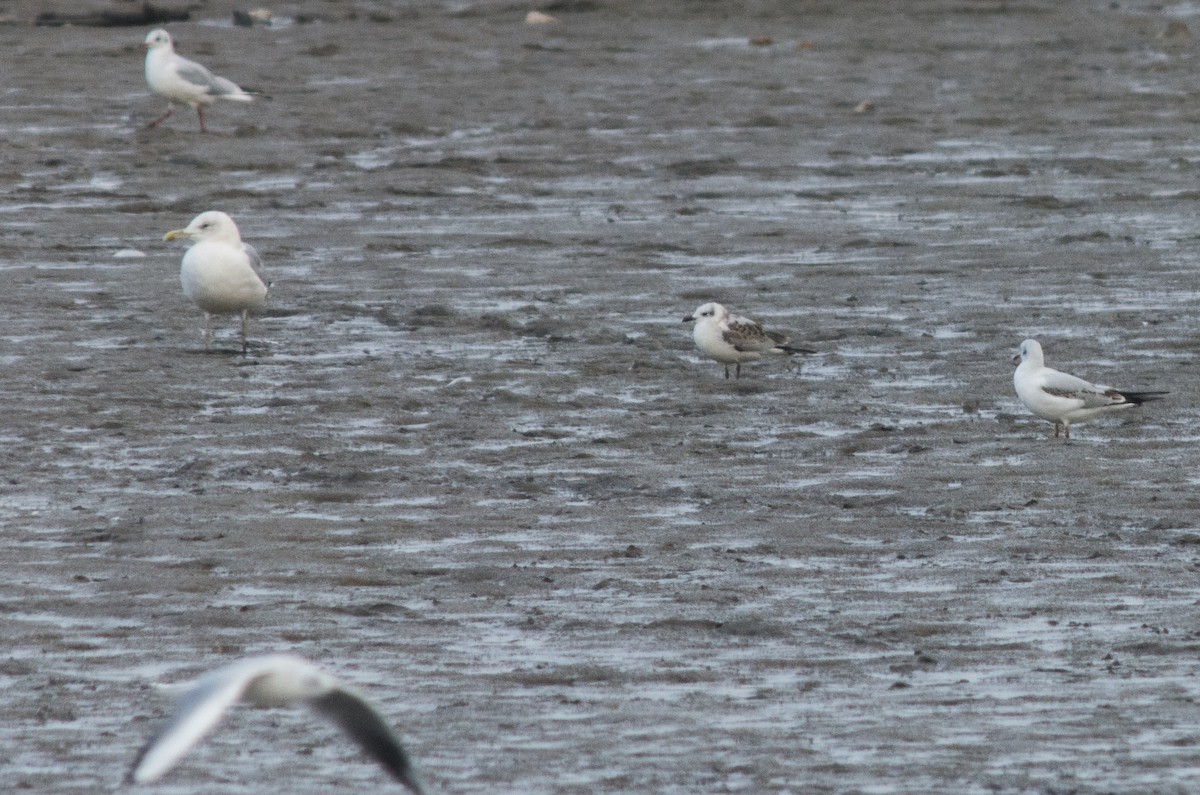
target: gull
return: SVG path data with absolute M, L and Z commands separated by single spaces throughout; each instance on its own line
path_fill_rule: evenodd
M 1059 436 L 1059 426 L 1062 426 L 1065 438 L 1069 439 L 1071 421 L 1080 422 L 1105 413 L 1125 409 L 1162 398 L 1168 392 L 1129 392 L 1094 384 L 1077 377 L 1046 367 L 1041 346 L 1036 340 L 1028 339 L 1021 344 L 1019 351 L 1012 361 L 1017 367 L 1014 373 L 1014 386 L 1019 398 L 1032 413 L 1055 424 L 1055 436 Z
M 235 702 L 244 701 L 260 707 L 282 707 L 303 703 L 336 723 L 397 780 L 417 795 L 424 795 L 423 786 L 405 750 L 385 721 L 364 697 L 309 661 L 296 656 L 280 654 L 250 657 L 210 672 L 193 684 L 178 701 L 174 712 L 138 754 L 127 776 L 127 783 L 149 783 L 161 778 L 195 745 L 211 732 Z
M 740 363 L 760 358 L 763 354 L 777 354 L 816 353 L 810 349 L 788 346 L 789 336 L 780 333 L 764 330 L 761 325 L 747 318 L 732 314 L 721 304 L 710 302 L 702 305 L 691 315 L 683 318 L 682 322 L 694 322 L 693 335 L 696 349 L 725 366 L 725 379 L 729 378 L 728 364 L 735 364 L 735 379 L 740 377 Z
M 145 78 L 152 91 L 168 99 L 168 107 L 165 113 L 148 124 L 147 127 L 154 127 L 172 114 L 175 103 L 190 105 L 197 110 L 201 133 L 206 132 L 203 105 L 210 104 L 218 99 L 246 102 L 252 101 L 253 97 L 230 80 L 214 75 L 203 66 L 176 54 L 170 34 L 164 29 L 155 29 L 148 34 L 144 42 L 147 52 L 145 62 Z
M 186 252 L 182 260 L 180 277 L 184 295 L 205 312 L 205 349 L 212 347 L 211 317 L 213 313 L 240 313 L 242 322 L 241 333 L 243 355 L 248 351 L 247 330 L 249 310 L 262 306 L 269 289 L 255 270 L 262 264 L 254 247 L 242 242 L 237 226 L 226 213 L 218 211 L 200 213 L 186 228 L 167 232 L 163 237 L 167 242 L 185 236 L 196 242 Z

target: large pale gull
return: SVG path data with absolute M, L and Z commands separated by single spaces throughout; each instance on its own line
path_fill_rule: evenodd
M 185 228 L 167 232 L 163 239 L 169 241 L 184 237 L 195 241 L 182 258 L 180 277 L 184 294 L 205 313 L 205 345 L 209 349 L 212 340 L 211 314 L 240 313 L 242 322 L 241 333 L 243 354 L 248 351 L 247 330 L 249 311 L 261 307 L 269 289 L 256 271 L 262 264 L 255 248 L 242 242 L 237 226 L 226 213 L 218 211 L 209 211 L 199 215 Z
M 775 355 L 805 353 L 815 353 L 812 349 L 794 347 L 787 344 L 790 339 L 786 334 L 764 330 L 760 324 L 747 318 L 732 314 L 721 304 L 710 302 L 702 305 L 691 315 L 683 318 L 682 322 L 695 322 L 693 337 L 696 348 L 705 355 L 724 365 L 725 379 L 729 378 L 728 364 L 735 364 L 735 379 L 740 377 L 741 363 L 757 359 L 764 355 Z
M 1056 438 L 1061 424 L 1066 439 L 1070 437 L 1070 423 L 1084 421 L 1099 415 L 1126 409 L 1159 399 L 1168 392 L 1129 392 L 1091 383 L 1080 378 L 1046 367 L 1041 346 L 1036 340 L 1028 339 L 1021 344 L 1018 354 L 1011 361 L 1017 366 L 1014 375 L 1014 386 L 1019 398 L 1032 413 L 1054 424 Z
M 305 659 L 290 655 L 265 655 L 245 659 L 210 672 L 186 690 L 171 715 L 138 754 L 127 776 L 129 783 L 149 783 L 161 778 L 195 745 L 211 732 L 234 704 L 244 701 L 260 707 L 282 707 L 303 704 L 336 723 L 393 777 L 417 795 L 423 795 L 423 785 L 407 753 L 387 723 L 362 695 Z
M 165 29 L 155 29 L 147 35 L 144 45 L 147 49 L 145 64 L 145 78 L 152 91 L 168 99 L 168 109 L 146 127 L 154 127 L 172 114 L 175 104 L 186 104 L 197 110 L 201 132 L 206 132 L 203 106 L 220 99 L 242 102 L 249 102 L 254 98 L 230 80 L 214 75 L 202 65 L 182 57 L 175 53 L 171 36 Z

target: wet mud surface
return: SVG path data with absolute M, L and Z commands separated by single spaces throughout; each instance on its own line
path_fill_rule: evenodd
M 1184 4 L 917 3 L 605 3 L 532 29 L 517 3 L 293 3 L 275 13 L 317 21 L 234 29 L 222 3 L 171 29 L 181 53 L 273 98 L 212 108 L 203 137 L 190 110 L 142 131 L 163 108 L 141 79 L 141 29 L 1 27 L 0 275 L 3 301 L 0 583 L 0 770 L 20 792 L 110 792 L 170 701 L 149 683 L 181 680 L 244 654 L 296 650 L 366 689 L 396 724 L 435 793 L 1192 792 L 1200 772 L 1196 352 L 1200 344 L 1196 44 L 1160 34 L 1175 20 L 1200 31 L 1200 9 Z M 301 711 L 240 711 L 151 793 L 382 792 L 387 780 L 330 726 Z M 203 352 L 200 315 L 179 292 L 180 247 L 160 238 L 209 208 L 229 212 L 262 255 L 273 290 L 242 358 L 232 317 L 217 323 L 217 353 Z M 1016 403 L 1008 359 L 1028 336 L 1042 340 L 1049 364 L 1122 387 L 1171 390 L 1169 401 L 1079 427 L 1066 445 Z M 683 317 L 709 299 L 788 331 L 818 355 L 748 364 L 736 383 L 695 353 Z

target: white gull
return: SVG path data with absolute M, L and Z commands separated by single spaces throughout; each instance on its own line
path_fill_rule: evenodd
M 215 670 L 203 676 L 180 697 L 174 712 L 138 754 L 126 779 L 131 783 L 148 783 L 161 778 L 195 745 L 211 732 L 234 704 L 242 700 L 261 707 L 280 707 L 304 704 L 336 723 L 399 782 L 418 795 L 423 795 L 423 786 L 406 752 L 387 723 L 363 696 L 305 659 L 290 655 L 265 655 L 248 658 Z
M 152 91 L 168 99 L 168 109 L 146 127 L 154 127 L 172 114 L 175 104 L 187 104 L 197 110 L 201 132 L 206 132 L 203 106 L 220 99 L 242 102 L 252 101 L 253 97 L 230 80 L 214 75 L 202 65 L 182 57 L 175 53 L 171 36 L 165 29 L 155 29 L 148 34 L 144 42 L 147 52 L 145 62 L 145 78 Z
M 205 348 L 211 347 L 211 314 L 240 313 L 242 322 L 241 333 L 243 354 L 248 350 L 247 331 L 249 310 L 261 307 L 269 289 L 257 272 L 262 262 L 253 247 L 242 242 L 237 226 L 225 212 L 209 211 L 199 215 L 185 228 L 167 232 L 163 239 L 169 241 L 184 237 L 196 242 L 188 249 L 182 260 L 180 275 L 184 295 L 205 312 Z
M 1133 407 L 1149 401 L 1161 399 L 1168 392 L 1129 392 L 1091 383 L 1080 378 L 1046 367 L 1041 346 L 1036 340 L 1028 339 L 1021 344 L 1018 354 L 1011 360 L 1016 367 L 1013 380 L 1018 397 L 1031 412 L 1055 425 L 1055 436 L 1059 436 L 1059 425 L 1063 427 L 1065 437 L 1069 439 L 1071 421 L 1080 422 L 1099 415 Z

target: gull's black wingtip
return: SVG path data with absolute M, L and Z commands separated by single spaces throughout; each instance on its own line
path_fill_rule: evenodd
M 310 701 L 315 709 L 336 722 L 362 746 L 363 750 L 385 768 L 390 775 L 416 795 L 426 795 L 426 790 L 406 750 L 382 717 L 360 695 L 345 689 L 338 689 Z
M 1129 402 L 1135 405 L 1140 405 L 1144 403 L 1163 399 L 1170 392 L 1166 391 L 1151 391 L 1147 392 L 1121 392 L 1122 396 Z

